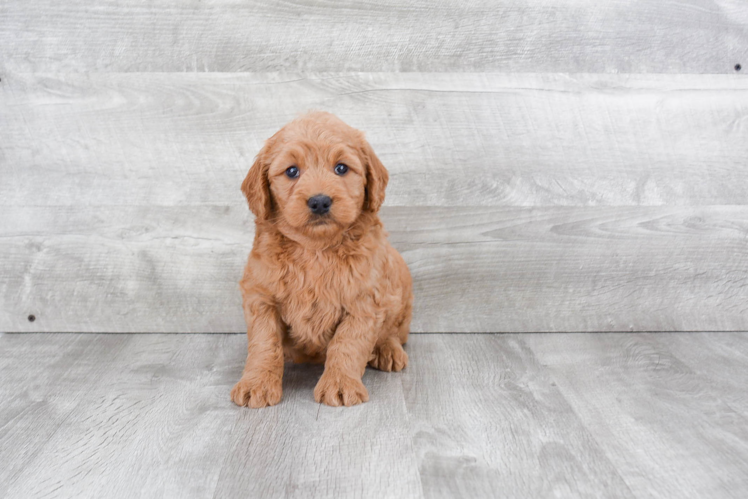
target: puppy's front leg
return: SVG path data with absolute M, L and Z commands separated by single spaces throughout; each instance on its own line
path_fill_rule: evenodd
M 353 313 L 346 316 L 339 325 L 334 336 L 328 345 L 324 373 L 315 388 L 314 395 L 316 401 L 332 406 L 350 406 L 368 401 L 368 392 L 361 380 L 376 340 L 375 328 L 377 319 L 371 314 L 366 315 Z
M 237 405 L 258 408 L 275 405 L 280 402 L 282 394 L 282 380 L 284 361 L 282 344 L 283 326 L 277 308 L 273 299 L 261 293 L 254 293 L 248 292 L 244 299 L 244 307 L 245 317 L 248 327 L 247 335 L 248 339 L 248 353 L 243 374 L 240 380 L 231 391 L 231 398 Z

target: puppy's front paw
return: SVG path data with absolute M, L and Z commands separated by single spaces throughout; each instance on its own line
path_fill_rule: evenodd
M 344 374 L 335 374 L 325 371 L 319 381 L 314 391 L 314 397 L 317 402 L 326 404 L 330 406 L 341 406 L 339 405 L 352 406 L 369 400 L 368 392 L 361 380 Z
M 242 378 L 234 387 L 231 392 L 232 401 L 239 406 L 248 406 L 252 408 L 260 408 L 275 405 L 280 402 L 282 395 L 282 384 L 280 379 L 267 376 L 262 378 L 252 377 Z

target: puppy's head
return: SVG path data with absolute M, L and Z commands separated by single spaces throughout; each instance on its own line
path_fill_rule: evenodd
M 377 212 L 383 202 L 389 175 L 361 132 L 347 125 L 332 114 L 314 111 L 288 124 L 266 141 L 241 186 L 250 208 L 259 221 L 268 221 L 311 238 L 329 238 L 349 228 L 364 212 Z

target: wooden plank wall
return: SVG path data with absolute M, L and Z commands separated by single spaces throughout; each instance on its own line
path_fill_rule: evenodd
M 415 282 L 414 332 L 746 330 L 748 321 L 748 69 L 735 70 L 748 64 L 748 4 L 739 0 L 637 1 L 484 1 L 284 2 L 252 1 L 69 2 L 5 0 L 0 9 L 0 331 L 189 332 L 238 332 L 244 329 L 237 282 L 252 241 L 252 220 L 238 187 L 263 140 L 289 120 L 308 109 L 327 109 L 365 132 L 392 175 L 383 214 L 393 242 L 411 267 Z

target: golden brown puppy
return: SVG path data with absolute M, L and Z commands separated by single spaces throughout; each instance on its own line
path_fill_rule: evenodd
M 357 404 L 368 400 L 368 393 L 361 379 L 367 365 L 386 371 L 399 371 L 407 365 L 408 357 L 402 346 L 407 341 L 412 309 L 412 286 L 410 273 L 403 259 L 389 243 L 377 213 L 384 200 L 388 174 L 361 132 L 350 127 L 330 113 L 313 112 L 291 122 L 265 142 L 242 185 L 242 189 L 256 218 L 256 236 L 241 283 L 248 341 L 248 355 L 242 377 L 232 390 L 231 397 L 236 404 L 256 408 L 277 404 L 281 400 L 284 359 L 296 362 L 325 362 L 324 372 L 314 391 L 315 400 L 333 406 Z

